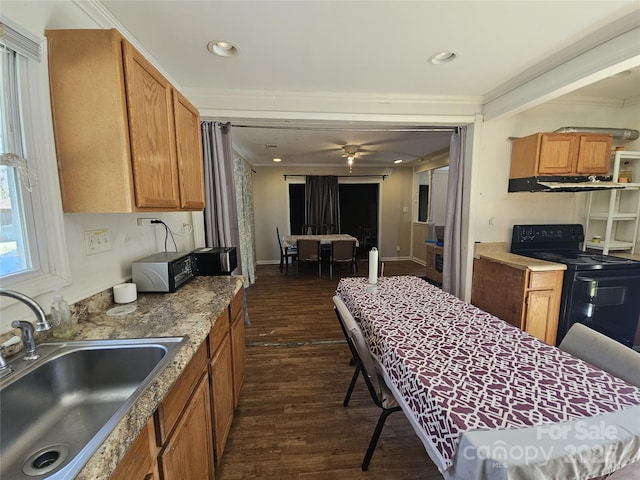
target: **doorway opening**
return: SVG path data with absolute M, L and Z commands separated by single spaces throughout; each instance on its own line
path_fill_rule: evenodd
M 339 184 L 340 210 L 340 233 L 346 233 L 358 239 L 359 243 L 358 254 L 366 256 L 367 252 L 373 247 L 378 247 L 379 190 L 379 183 L 358 183 L 354 184 Z M 302 234 L 302 227 L 305 222 L 305 185 L 301 183 L 290 183 L 289 188 L 289 212 L 290 230 L 292 234 Z

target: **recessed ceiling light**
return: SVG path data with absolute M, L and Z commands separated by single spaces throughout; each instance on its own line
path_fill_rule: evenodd
M 218 40 L 212 40 L 207 44 L 207 48 L 210 53 L 222 57 L 231 57 L 239 55 L 240 51 L 238 46 L 233 43 L 228 41 Z
M 443 64 L 448 63 L 452 61 L 456 58 L 456 54 L 451 51 L 445 51 L 434 54 L 427 60 L 433 64 Z
M 282 159 L 280 158 L 273 158 L 273 162 L 276 162 L 277 163 L 282 161 Z
M 403 162 L 403 160 L 401 159 L 397 159 L 392 163 L 397 164 L 399 164 Z

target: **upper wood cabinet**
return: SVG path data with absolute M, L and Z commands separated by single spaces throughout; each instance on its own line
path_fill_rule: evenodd
M 107 30 L 50 30 L 46 32 L 48 43 L 51 102 L 63 207 L 65 212 L 127 212 L 197 210 L 204 208 L 202 150 L 198 111 L 115 29 Z
M 607 175 L 609 172 L 612 137 L 608 135 L 583 133 L 537 133 L 526 137 L 514 139 L 512 143 L 511 165 L 510 178 L 525 178 L 537 176 L 575 175 Z
M 175 89 L 173 99 L 174 106 L 178 169 L 180 182 L 180 206 L 184 209 L 201 209 L 205 208 L 203 166 L 202 161 L 203 157 L 199 113 L 190 102 Z

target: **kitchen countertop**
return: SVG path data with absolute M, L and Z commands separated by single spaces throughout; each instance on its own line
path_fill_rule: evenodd
M 213 277 L 197 277 L 173 293 L 157 294 L 139 293 L 137 300 L 128 304 L 137 306 L 135 312 L 120 316 L 108 316 L 105 309 L 89 313 L 86 319 L 74 326 L 74 340 L 118 339 L 185 336 L 185 341 L 171 363 L 159 374 L 97 450 L 77 476 L 78 480 L 108 479 L 126 451 L 153 414 L 164 397 L 198 348 L 205 340 L 216 320 L 229 304 L 233 297 L 242 287 L 242 277 L 217 276 Z
M 489 243 L 477 243 L 475 247 L 474 258 L 485 258 L 494 261 L 506 264 L 518 269 L 536 271 L 549 271 L 566 270 L 566 265 L 559 263 L 545 261 L 514 254 L 508 252 L 507 244 L 503 242 L 493 242 Z

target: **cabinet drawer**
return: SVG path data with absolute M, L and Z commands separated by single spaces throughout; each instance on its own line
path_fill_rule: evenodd
M 170 391 L 160 405 L 156 413 L 159 445 L 163 444 L 174 426 L 188 400 L 192 393 L 195 386 L 201 375 L 207 368 L 207 363 L 208 359 L 206 342 L 203 342 Z
M 229 327 L 230 321 L 228 308 L 223 311 L 223 312 L 213 325 L 209 337 L 209 345 L 210 357 L 213 357 L 215 353 L 218 349 L 220 344 L 225 338 L 229 331 Z
M 547 272 L 531 272 L 529 280 L 529 289 L 553 289 L 556 285 L 557 280 L 558 282 L 558 276 L 562 272 L 552 271 Z

